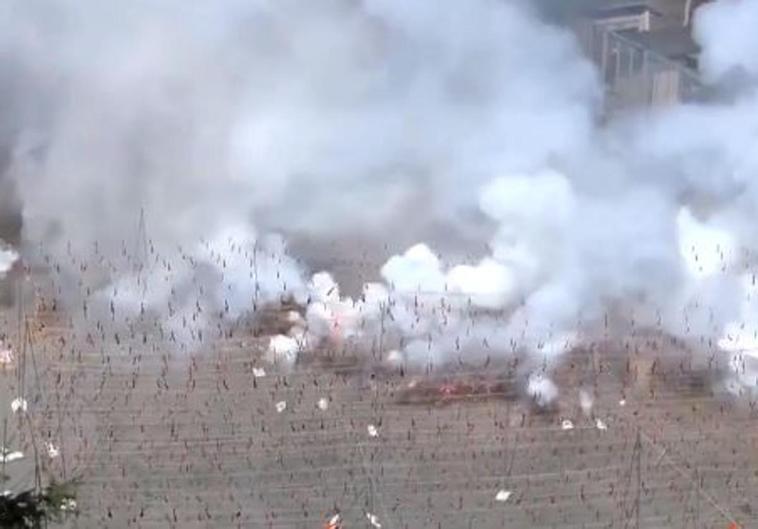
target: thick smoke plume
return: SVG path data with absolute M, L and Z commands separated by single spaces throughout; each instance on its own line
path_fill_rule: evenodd
M 149 213 L 151 238 L 173 244 L 211 238 L 231 224 L 250 224 L 330 238 L 347 230 L 382 237 L 389 226 L 401 226 L 418 235 L 429 225 L 457 226 L 472 211 L 478 186 L 504 170 L 538 168 L 546 159 L 578 149 L 590 126 L 590 107 L 599 94 L 590 65 L 580 59 L 569 34 L 537 22 L 520 4 L 483 1 L 465 7 L 455 2 L 421 2 L 411 7 L 395 1 L 257 2 L 218 1 L 213 7 L 188 8 L 176 1 L 139 2 L 113 9 L 96 2 L 11 2 L 3 32 L 7 54 L 15 60 L 3 77 L 22 76 L 31 87 L 16 143 L 14 168 L 24 202 L 25 230 L 28 241 L 67 241 L 87 247 L 94 240 L 117 243 L 133 231 L 141 207 Z
M 716 343 L 739 350 L 758 334 L 744 325 L 754 313 L 758 148 L 758 97 L 755 92 L 758 2 L 724 0 L 698 10 L 694 32 L 703 49 L 703 77 L 715 85 L 740 82 L 734 100 L 645 112 L 600 125 L 602 86 L 568 32 L 542 21 L 527 1 L 327 0 L 322 2 L 222 0 L 197 7 L 171 0 L 108 5 L 95 1 L 11 0 L 0 17 L 0 82 L 17 100 L 7 141 L 12 154 L 8 171 L 23 204 L 25 253 L 31 257 L 39 246 L 66 270 L 80 270 L 85 258 L 99 263 L 96 283 L 75 287 L 69 296 L 112 315 L 153 311 L 164 316 L 167 334 L 178 341 L 199 340 L 217 312 L 235 318 L 260 304 L 290 298 L 307 309 L 292 316 L 292 331 L 272 341 L 272 357 L 290 359 L 322 340 L 364 342 L 387 333 L 383 346 L 392 360 L 424 364 L 466 355 L 482 357 L 527 350 L 539 359 L 554 357 L 582 339 L 622 328 L 655 329 L 699 343 Z M 368 282 L 349 299 L 327 273 L 310 277 L 313 255 L 292 256 L 279 236 L 313 240 L 322 262 L 334 240 L 358 257 L 365 247 L 388 248 L 372 271 L 358 274 Z M 141 241 L 136 225 L 144 210 L 148 241 Z

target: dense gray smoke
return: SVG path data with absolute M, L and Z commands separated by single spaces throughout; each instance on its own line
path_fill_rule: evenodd
M 478 185 L 504 170 L 538 168 L 547 158 L 573 151 L 586 139 L 592 102 L 599 96 L 590 65 L 579 58 L 570 35 L 536 21 L 522 5 L 496 2 L 459 3 L 366 1 L 284 2 L 215 2 L 212 7 L 187 7 L 177 2 L 138 2 L 116 8 L 97 2 L 48 1 L 10 2 L 3 30 L 4 44 L 34 89 L 25 105 L 50 108 L 44 120 L 19 123 L 13 171 L 22 190 L 26 240 L 68 240 L 85 245 L 117 239 L 133 232 L 141 206 L 148 212 L 152 238 L 177 243 L 208 237 L 229 224 L 255 221 L 255 225 L 329 236 L 348 230 L 383 235 L 389 225 L 420 232 L 432 220 L 454 228 L 473 205 Z
M 739 95 L 730 103 L 660 109 L 601 126 L 594 120 L 603 89 L 569 33 L 541 21 L 530 2 L 485 0 L 463 2 L 431 0 L 220 1 L 195 7 L 174 0 L 113 4 L 76 0 L 11 0 L 0 10 L 0 82 L 5 93 L 16 84 L 16 112 L 10 113 L 12 154 L 5 176 L 15 182 L 23 206 L 24 240 L 29 249 L 40 244 L 64 263 L 73 255 L 99 256 L 110 264 L 98 291 L 130 312 L 144 306 L 169 313 L 176 329 L 194 321 L 191 337 L 207 323 L 196 289 L 212 307 L 236 316 L 285 293 L 309 308 L 288 336 L 277 337 L 273 354 L 286 357 L 326 336 L 359 339 L 387 329 L 397 338 L 391 358 L 425 362 L 456 355 L 529 350 L 548 357 L 617 322 L 662 330 L 695 341 L 742 343 L 753 334 L 742 325 L 751 312 L 758 190 L 753 177 L 758 165 L 758 99 L 755 92 L 758 2 L 725 0 L 699 9 L 694 32 L 703 49 L 703 74 L 713 84 L 740 78 Z M 381 264 L 355 300 L 343 297 L 329 275 L 313 276 L 270 233 L 315 240 L 384 243 L 393 250 L 410 247 Z M 149 221 L 150 264 L 111 264 L 135 245 L 137 220 L 143 208 Z M 466 241 L 465 248 L 441 260 L 434 249 L 446 240 Z M 486 313 L 475 321 L 467 315 L 474 309 Z M 472 259 L 463 258 L 470 248 L 479 248 Z

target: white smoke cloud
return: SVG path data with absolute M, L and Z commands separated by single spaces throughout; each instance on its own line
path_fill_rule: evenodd
M 30 89 L 22 107 L 44 109 L 44 113 L 20 112 L 11 170 L 23 202 L 26 245 L 41 243 L 62 263 L 72 254 L 91 255 L 96 240 L 102 277 L 94 287 L 104 311 L 136 313 L 147 309 L 163 315 L 167 329 L 192 341 L 220 312 L 231 320 L 259 304 L 290 297 L 307 308 L 293 335 L 277 337 L 272 354 L 292 358 L 294 350 L 320 343 L 369 340 L 384 331 L 397 356 L 423 364 L 457 355 L 487 356 L 525 350 L 550 359 L 619 317 L 692 339 L 722 337 L 725 327 L 748 317 L 749 308 L 737 309 L 744 293 L 738 269 L 753 264 L 739 252 L 756 250 L 758 103 L 752 84 L 731 103 L 680 106 L 601 125 L 595 121 L 602 86 L 568 32 L 541 22 L 526 1 L 330 0 L 323 2 L 219 0 L 210 5 L 188 7 L 176 0 L 136 1 L 114 8 L 95 1 L 10 0 L 0 23 L 0 43 L 15 63 L 13 71 L 0 70 L 0 82 L 20 70 Z M 695 19 L 705 76 L 720 81 L 736 68 L 755 76 L 754 1 L 724 1 L 702 8 Z M 315 239 L 382 241 L 400 252 L 377 269 L 357 296 L 345 296 L 329 273 L 313 275 L 270 232 Z M 146 210 L 151 251 L 141 262 L 131 256 L 140 209 Z M 472 258 L 437 256 L 435 244 L 461 238 L 479 249 Z
M 12 267 L 18 258 L 18 254 L 12 249 L 5 246 L 2 240 L 0 240 L 0 279 L 2 279 L 5 275 Z
M 479 1 L 464 8 L 455 2 L 346 1 L 332 0 L 314 5 L 291 1 L 242 2 L 227 0 L 189 9 L 173 0 L 131 3 L 114 11 L 91 1 L 42 0 L 10 2 L 3 40 L 36 85 L 50 88 L 39 97 L 52 109 L 43 123 L 25 122 L 14 165 L 24 206 L 25 234 L 30 241 L 55 238 L 83 245 L 114 240 L 116 247 L 133 229 L 141 206 L 153 220 L 149 234 L 157 241 L 189 243 L 249 219 L 292 231 L 332 235 L 350 229 L 369 235 L 392 224 L 420 233 L 433 219 L 452 227 L 451 215 L 474 204 L 476 186 L 498 171 L 540 166 L 548 156 L 569 152 L 585 141 L 591 118 L 589 107 L 599 94 L 590 65 L 579 57 L 568 34 L 538 22 L 522 4 Z M 426 207 L 403 212 L 422 196 Z
M 382 268 L 382 275 L 387 282 L 400 292 L 412 293 L 417 291 L 421 292 L 442 293 L 446 287 L 444 274 L 441 269 L 441 264 L 437 256 L 424 244 L 418 244 L 408 249 L 403 255 L 391 257 Z
M 530 376 L 528 380 L 527 391 L 528 395 L 534 399 L 535 403 L 541 406 L 546 406 L 550 404 L 558 397 L 559 391 L 556 385 L 542 373 L 538 373 Z
M 571 348 L 581 333 L 597 325 L 618 307 L 640 326 L 651 326 L 688 339 L 715 342 L 735 318 L 747 321 L 750 313 L 747 308 L 737 309 L 744 294 L 736 268 L 752 264 L 737 253 L 754 249 L 754 186 L 756 131 L 755 99 L 749 96 L 734 103 L 679 107 L 597 130 L 593 147 L 568 153 L 563 161 L 569 173 L 556 172 L 553 160 L 546 159 L 535 171 L 522 175 L 497 177 L 480 187 L 480 209 L 498 225 L 490 244 L 492 254 L 481 263 L 489 271 L 468 265 L 445 267 L 428 247 L 420 244 L 387 261 L 382 275 L 402 293 L 438 291 L 449 297 L 455 292 L 467 294 L 469 304 L 508 311 L 506 329 L 496 329 L 485 316 L 474 325 L 490 342 L 504 348 L 524 348 L 548 357 Z M 711 7 L 698 18 L 698 35 L 704 48 L 704 71 L 714 79 L 736 65 L 752 71 L 748 55 L 734 55 L 721 37 L 723 24 L 755 7 L 727 4 Z M 454 315 L 425 314 L 416 307 L 414 329 L 421 330 L 407 348 L 408 355 L 424 358 L 459 349 L 462 326 L 468 338 L 473 332 Z M 738 32 L 732 45 L 749 51 L 752 33 Z M 610 175 L 597 172 L 599 167 L 610 169 Z M 617 152 L 620 143 L 628 152 Z
M 758 2 L 751 0 L 722 0 L 718 2 L 703 6 L 696 11 L 694 33 L 703 50 L 700 58 L 701 70 L 710 79 L 717 79 L 735 69 L 740 69 L 753 76 L 758 76 L 758 57 L 755 52 L 758 42 L 754 26 L 758 20 Z

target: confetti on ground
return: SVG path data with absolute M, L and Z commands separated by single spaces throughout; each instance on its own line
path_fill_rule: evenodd
M 379 529 L 383 526 L 378 522 L 378 517 L 375 515 L 367 512 L 366 515 L 367 518 L 371 524 L 373 526 Z
M 13 353 L 11 349 L 6 349 L 4 350 L 0 350 L 0 365 L 7 365 L 12 363 L 14 359 L 14 357 Z
M 51 443 L 47 443 L 46 446 L 47 451 L 48 455 L 52 460 L 60 455 L 60 451 L 58 447 Z
M 77 504 L 75 500 L 70 498 L 67 498 L 62 500 L 60 507 L 61 511 L 72 511 L 76 510 L 77 506 Z
M 339 529 L 340 527 L 340 522 L 341 518 L 340 514 L 335 514 L 328 522 L 326 526 L 326 529 Z
M 18 397 L 11 402 L 11 408 L 14 414 L 19 411 L 26 412 L 28 406 L 26 400 L 20 397 Z
M 505 502 L 509 499 L 512 494 L 512 491 L 504 490 L 506 489 L 500 489 L 502 490 L 498 491 L 495 497 L 495 500 L 501 502 Z
M 14 461 L 22 459 L 25 455 L 19 451 L 13 451 L 11 452 L 7 452 L 2 456 L 0 458 L 0 462 L 8 463 Z

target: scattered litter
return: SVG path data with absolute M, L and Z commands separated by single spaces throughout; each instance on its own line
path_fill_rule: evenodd
M 277 402 L 275 406 L 278 413 L 281 413 L 286 410 L 287 406 L 287 405 L 286 401 L 279 401 L 281 402 Z
M 366 515 L 367 518 L 372 525 L 378 529 L 382 527 L 378 520 L 378 517 L 375 515 L 367 512 Z
M 598 430 L 603 430 L 603 431 L 608 429 L 608 428 L 605 422 L 598 418 L 595 423 Z
M 77 508 L 77 504 L 75 500 L 71 498 L 66 498 L 62 500 L 60 508 L 63 511 L 73 511 Z
M 17 413 L 19 410 L 23 412 L 27 412 L 27 401 L 19 396 L 11 402 L 11 408 L 13 413 Z
M 6 463 L 21 459 L 25 456 L 22 452 L 18 451 L 9 452 L 5 451 L 4 455 L 0 457 L 0 462 Z
M 328 409 L 329 405 L 328 399 L 324 398 L 320 398 L 317 404 L 317 405 L 320 410 L 325 411 Z
M 339 529 L 340 527 L 341 514 L 335 514 L 328 522 L 325 529 Z
M 568 419 L 564 419 L 561 424 L 561 428 L 564 430 L 571 430 L 575 427 L 572 421 Z
M 500 489 L 502 490 L 498 491 L 495 497 L 495 500 L 499 502 L 505 502 L 511 497 L 512 493 L 512 491 L 504 490 L 506 489 Z
M 371 424 L 367 426 L 367 428 L 369 436 L 372 437 L 377 437 L 378 435 L 378 430 L 375 425 Z
M 254 377 L 259 378 L 265 377 L 266 376 L 266 372 L 264 368 L 259 368 L 253 367 L 253 373 Z
M 60 451 L 58 447 L 57 447 L 51 443 L 47 442 L 46 445 L 48 455 L 52 460 L 60 455 Z
M 620 407 L 621 406 L 625 406 L 626 405 L 626 401 L 625 399 L 621 399 L 619 402 Z
M 5 490 L 2 492 L 2 496 L 5 497 L 11 496 L 14 493 L 10 490 Z
M 0 350 L 0 365 L 4 366 L 13 363 L 14 357 L 13 353 L 11 349 Z

